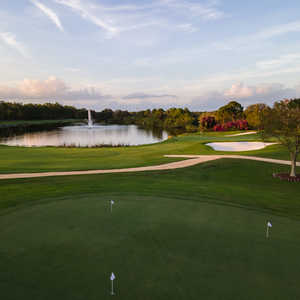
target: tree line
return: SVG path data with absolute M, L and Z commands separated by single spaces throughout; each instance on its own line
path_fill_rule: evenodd
M 77 109 L 71 106 L 64 106 L 57 103 L 33 104 L 12 103 L 8 102 L 0 101 L 0 121 L 31 120 L 52 120 L 75 119 L 83 119 L 87 117 L 87 109 Z
M 242 105 L 234 100 L 216 110 L 208 112 L 193 112 L 186 108 L 154 109 L 149 109 L 136 112 L 131 112 L 124 110 L 117 110 L 105 109 L 98 112 L 92 110 L 92 116 L 95 122 L 102 124 L 118 124 L 127 125 L 134 124 L 144 128 L 159 128 L 171 131 L 173 130 L 183 132 L 210 131 L 245 130 L 250 129 L 260 129 L 261 119 L 262 113 L 271 109 L 268 105 L 261 103 L 251 105 L 244 109 Z M 11 103 L 2 101 L 0 104 L 0 120 L 42 120 L 87 119 L 87 109 L 80 109 L 70 106 L 64 106 L 58 103 L 33 104 Z
M 171 108 L 167 110 L 160 109 L 146 110 L 135 112 L 131 112 L 118 110 L 114 111 L 109 109 L 106 109 L 100 112 L 95 112 L 93 116 L 97 122 L 105 124 L 134 124 L 146 128 L 159 128 L 171 130 L 172 129 L 181 129 L 188 132 L 197 131 L 198 125 L 198 119 L 199 113 L 189 111 L 186 107 L 185 109 L 179 108 Z
M 256 104 L 248 106 L 245 110 L 241 104 L 235 101 L 232 101 L 216 110 L 208 112 L 193 112 L 186 108 L 171 108 L 167 110 L 160 109 L 146 110 L 135 112 L 131 112 L 118 110 L 114 111 L 110 109 L 106 109 L 100 112 L 93 113 L 93 116 L 97 122 L 104 124 L 135 124 L 142 127 L 149 128 L 161 128 L 169 130 L 176 129 L 186 132 L 207 131 L 245 130 L 250 129 L 259 129 L 260 119 L 260 114 L 269 107 L 265 104 Z

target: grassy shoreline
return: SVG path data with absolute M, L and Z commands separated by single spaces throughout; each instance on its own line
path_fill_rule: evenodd
M 0 121 L 0 128 L 19 127 L 24 127 L 33 125 L 37 125 L 56 124 L 67 124 L 76 122 L 80 122 L 82 120 L 72 119 L 68 119 L 62 120 L 64 119 L 60 120 L 28 120 L 10 121 Z

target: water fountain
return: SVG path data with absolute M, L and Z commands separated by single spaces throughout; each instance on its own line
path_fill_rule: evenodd
M 89 128 L 93 128 L 93 122 L 91 116 L 91 110 L 88 110 L 88 126 Z

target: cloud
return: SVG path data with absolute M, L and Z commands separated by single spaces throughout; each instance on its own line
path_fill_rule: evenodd
M 166 108 L 181 105 L 177 100 L 177 96 L 168 94 L 148 93 L 139 92 L 130 94 L 124 96 L 122 94 L 113 96 L 107 93 L 106 94 L 102 93 L 100 88 L 95 86 L 87 86 L 80 88 L 71 88 L 62 80 L 53 76 L 52 76 L 45 80 L 24 79 L 23 81 L 13 85 L 0 85 L 0 100 L 9 101 L 42 103 L 50 101 L 57 101 L 64 104 L 73 105 L 80 107 L 87 107 L 101 109 L 107 108 L 136 110 L 149 108 L 162 107 Z M 113 87 L 108 90 L 117 90 Z
M 75 68 L 69 67 L 70 68 L 66 68 L 63 70 L 70 72 L 78 72 L 81 70 L 79 68 Z
M 10 47 L 18 51 L 23 57 L 28 58 L 29 58 L 29 55 L 26 50 L 24 45 L 18 41 L 17 42 L 16 37 L 13 33 L 9 32 L 0 32 L 0 42 L 2 39 L 2 43 L 3 42 Z
M 269 39 L 274 37 L 277 36 L 292 32 L 300 32 L 300 21 L 297 21 L 288 23 L 284 24 L 281 24 L 277 26 L 274 26 L 257 33 L 255 36 L 255 38 L 262 39 Z
M 248 49 L 251 47 L 256 47 L 260 45 L 259 42 L 272 39 L 273 38 L 290 33 L 300 32 L 300 21 L 292 22 L 269 27 L 257 32 L 246 35 L 241 36 L 226 40 L 222 42 L 216 42 L 212 45 L 220 50 L 230 51 L 232 50 L 239 49 L 244 47 Z
M 82 100 L 92 100 L 111 99 L 111 95 L 104 95 L 94 87 L 87 87 L 80 89 L 75 90 L 70 88 L 64 81 L 55 77 L 51 76 L 46 80 L 39 80 L 25 79 L 13 87 L 5 85 L 0 85 L 0 98 L 8 100 L 11 99 L 17 99 L 21 100 L 25 99 L 32 100 L 38 100 L 57 99 L 58 101 L 65 100 L 75 101 Z
M 64 29 L 59 18 L 55 12 L 54 11 L 43 4 L 36 0 L 30 0 L 31 2 L 45 14 L 57 27 L 59 30 L 64 31 Z
M 190 109 L 196 111 L 210 111 L 215 110 L 233 100 L 237 101 L 245 107 L 257 103 L 264 103 L 271 105 L 276 101 L 284 99 L 290 99 L 300 97 L 300 83 L 296 84 L 295 86 L 289 87 L 279 83 L 272 83 L 268 84 L 264 83 L 260 83 L 255 85 L 248 85 L 241 83 L 233 83 L 231 87 L 220 90 L 214 90 L 199 92 L 198 96 L 193 96 L 189 102 L 184 105 Z
M 72 88 L 66 84 L 63 80 L 52 76 L 45 80 L 40 80 L 26 79 L 14 85 L 0 85 L 0 99 L 7 101 L 12 101 L 42 103 L 53 101 L 57 101 L 63 104 L 72 105 L 79 107 L 87 107 L 99 110 L 106 108 L 132 110 L 152 109 L 154 108 L 187 107 L 192 110 L 199 111 L 213 110 L 233 100 L 240 102 L 245 107 L 254 103 L 265 103 L 270 105 L 274 102 L 286 98 L 295 98 L 300 96 L 300 85 L 299 83 L 293 87 L 286 87 L 285 85 L 277 83 L 267 84 L 248 85 L 241 83 L 235 83 L 228 87 L 222 90 L 212 89 L 208 91 L 199 89 L 192 91 L 192 94 L 188 95 L 190 91 L 183 87 L 183 91 L 177 90 L 178 94 L 162 93 L 155 91 L 148 93 L 140 91 L 135 93 L 128 94 L 120 92 L 118 82 L 107 88 L 100 88 L 100 84 L 95 86 L 87 86 L 79 88 Z M 110 91 L 116 91 L 119 90 L 119 94 L 112 95 Z M 166 88 L 166 92 L 173 90 Z M 101 92 L 105 90 L 105 93 Z
M 118 33 L 119 29 L 106 22 L 101 18 L 97 16 L 93 13 L 90 10 L 88 5 L 84 5 L 80 0 L 55 0 L 56 3 L 66 6 L 70 8 L 74 11 L 78 13 L 82 18 L 87 20 L 93 23 L 104 30 L 110 32 L 108 33 L 114 34 Z
M 250 47 L 253 51 L 253 47 L 259 49 L 260 52 L 262 48 L 262 41 L 267 40 L 276 36 L 298 31 L 300 32 L 300 21 L 270 27 L 260 31 L 247 35 L 240 36 L 215 42 L 199 47 L 196 46 L 189 49 L 172 49 L 156 56 L 152 55 L 145 57 L 137 57 L 132 59 L 132 64 L 139 67 L 155 68 L 157 66 L 161 67 L 161 66 L 178 64 L 197 63 L 205 57 L 219 51 L 232 51 L 244 49 L 248 54 Z M 250 77 L 260 77 L 278 75 L 282 72 L 287 73 L 295 73 L 300 71 L 300 57 L 299 53 L 291 53 L 283 55 L 278 58 L 271 60 L 260 61 L 256 63 L 255 71 L 246 71 L 233 74 L 233 71 L 230 72 L 238 79 L 240 75 Z M 193 33 L 200 30 L 191 23 L 184 23 L 175 26 L 176 29 L 181 31 Z M 228 72 L 221 76 L 228 80 Z M 277 67 L 284 67 L 284 69 L 274 70 Z M 212 81 L 216 81 L 214 77 Z
M 239 84 L 233 84 L 230 89 L 229 89 L 224 92 L 224 96 L 228 97 L 239 98 L 247 98 L 251 96 L 253 96 L 254 92 L 255 92 L 253 88 L 248 87 L 241 83 L 237 83 Z
M 300 54 L 298 53 L 289 53 L 291 54 L 287 54 L 283 55 L 276 59 L 261 61 L 257 62 L 257 64 L 256 64 L 259 69 L 271 69 L 289 65 L 293 66 L 296 64 L 300 65 Z
M 166 6 L 171 9 L 175 9 L 185 13 L 200 17 L 205 20 L 214 20 L 219 19 L 225 16 L 224 12 L 220 11 L 222 10 L 217 9 L 217 3 L 216 1 L 212 1 L 209 3 L 205 5 L 201 3 L 197 3 L 189 1 L 179 0 L 160 0 L 161 4 Z
M 292 89 L 288 88 L 281 84 L 272 83 L 274 84 L 261 84 L 254 86 L 247 86 L 242 83 L 236 83 L 238 84 L 233 84 L 230 89 L 225 90 L 224 95 L 226 97 L 239 99 L 256 98 L 265 97 L 268 99 L 270 96 L 279 98 L 291 96 L 293 93 L 296 94 L 296 88 Z
M 122 99 L 128 100 L 129 99 L 141 99 L 158 98 L 177 98 L 177 96 L 175 95 L 162 94 L 162 95 L 149 94 L 141 93 L 134 93 L 123 97 Z
M 265 84 L 259 84 L 251 86 L 247 86 L 241 83 L 237 84 L 233 84 L 231 88 L 224 91 L 224 93 L 219 96 L 227 100 L 226 103 L 230 100 L 236 100 L 240 102 L 245 106 L 247 106 L 256 103 L 265 103 L 271 105 L 276 101 L 284 99 L 296 98 L 300 96 L 300 88 L 299 90 L 300 84 L 293 87 L 287 87 L 284 85 L 279 83 Z
M 199 30 L 193 23 L 199 21 L 199 19 L 206 20 L 215 20 L 224 16 L 224 13 L 216 8 L 217 4 L 216 1 L 211 1 L 206 5 L 197 3 L 190 1 L 178 0 L 158 0 L 150 2 L 150 4 L 128 5 L 104 5 L 86 0 L 52 0 L 57 3 L 66 7 L 70 8 L 84 19 L 94 24 L 99 27 L 107 33 L 107 37 L 114 37 L 123 32 L 137 30 L 146 27 L 157 26 L 166 30 L 174 30 L 192 33 Z M 179 15 L 184 18 L 189 21 L 182 24 L 178 24 Z
M 193 24 L 187 23 L 185 24 L 181 24 L 176 27 L 184 32 L 191 33 L 197 32 L 199 29 L 193 26 Z

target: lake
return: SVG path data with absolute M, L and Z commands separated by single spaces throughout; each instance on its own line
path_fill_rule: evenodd
M 63 146 L 86 147 L 91 147 L 107 145 L 116 146 L 129 146 L 149 144 L 157 143 L 165 140 L 169 137 L 167 131 L 157 130 L 150 130 L 142 129 L 134 125 L 95 125 L 91 128 L 85 125 L 80 126 L 67 126 L 47 131 L 29 132 L 18 135 L 1 138 L 0 143 L 9 146 L 23 146 L 27 147 L 42 146 Z

